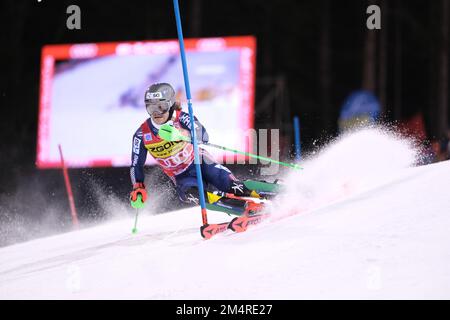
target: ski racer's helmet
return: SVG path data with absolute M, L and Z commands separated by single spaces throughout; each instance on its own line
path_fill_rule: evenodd
M 155 83 L 148 88 L 145 93 L 144 99 L 147 111 L 151 115 L 156 112 L 162 114 L 170 110 L 170 108 L 174 105 L 175 101 L 175 91 L 171 85 L 167 83 Z

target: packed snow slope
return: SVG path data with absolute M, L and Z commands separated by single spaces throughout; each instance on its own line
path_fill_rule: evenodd
M 0 249 L 0 299 L 302 299 L 450 299 L 450 161 L 414 168 L 417 154 L 409 143 L 379 129 L 367 129 L 342 137 L 303 163 L 304 170 L 290 173 L 285 180 L 287 191 L 269 208 L 274 215 L 270 220 L 243 233 L 235 234 L 231 231 L 204 241 L 199 234 L 201 219 L 198 207 L 160 215 L 143 214 L 139 219 L 137 235 L 132 235 L 133 216 L 102 225 Z M 225 214 L 210 212 L 210 223 L 231 220 Z

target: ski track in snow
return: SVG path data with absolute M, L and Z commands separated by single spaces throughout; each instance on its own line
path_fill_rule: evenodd
M 206 241 L 200 237 L 201 216 L 198 208 L 190 208 L 154 216 L 150 215 L 139 217 L 138 234 L 131 235 L 132 217 L 68 233 L 0 248 L 0 299 L 437 299 L 450 299 L 450 198 L 448 192 L 450 177 L 450 161 L 415 168 L 416 153 L 409 143 L 379 129 L 366 129 L 340 138 L 314 157 L 302 163 L 304 170 L 290 173 L 285 179 L 286 191 L 270 205 L 271 218 L 243 233 L 226 232 Z M 210 224 L 232 220 L 227 215 L 216 212 L 208 212 Z

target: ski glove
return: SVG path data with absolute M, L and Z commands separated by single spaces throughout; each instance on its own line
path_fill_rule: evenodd
M 143 204 L 145 202 L 147 198 L 147 194 L 144 183 L 138 182 L 133 185 L 133 190 L 130 194 L 130 200 L 133 202 L 137 201 L 137 200 L 139 193 L 141 196 Z

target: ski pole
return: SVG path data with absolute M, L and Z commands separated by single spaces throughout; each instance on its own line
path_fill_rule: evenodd
M 232 152 L 235 153 L 244 155 L 258 159 L 267 161 L 285 166 L 290 167 L 297 169 L 303 169 L 303 168 L 296 164 L 287 163 L 271 159 L 271 158 L 266 157 L 253 154 L 246 152 L 240 151 L 214 144 L 208 143 L 204 143 L 205 145 L 213 147 L 219 149 Z
M 132 233 L 135 234 L 137 233 L 137 223 L 139 211 L 139 209 L 144 207 L 144 203 L 142 202 L 142 198 L 141 194 L 138 194 L 136 201 L 131 201 L 131 206 L 136 209 L 136 212 L 134 226 L 132 230 Z
M 176 128 L 168 124 L 163 124 L 158 133 L 159 136 L 165 140 L 172 141 L 178 141 L 182 140 L 191 143 L 191 139 L 185 136 Z M 296 164 L 287 163 L 271 159 L 267 157 L 261 156 L 246 152 L 240 151 L 210 143 L 202 143 L 209 146 L 227 151 L 244 155 L 258 159 L 267 161 L 279 164 L 285 166 L 290 167 L 301 170 L 303 168 Z
M 181 20 L 180 12 L 179 7 L 178 0 L 173 0 L 174 10 L 176 20 L 177 32 L 178 35 L 180 52 L 186 96 L 188 104 L 188 108 L 191 127 L 191 136 L 193 137 L 194 161 L 196 171 L 197 185 L 199 193 L 199 196 L 203 225 L 207 225 L 207 215 L 203 181 L 202 177 L 202 173 L 200 163 L 200 158 L 196 135 L 192 102 L 190 87 L 187 64 Z
M 138 217 L 139 209 L 136 208 L 136 212 L 134 226 L 132 230 L 132 233 L 135 234 L 137 233 L 137 221 Z

